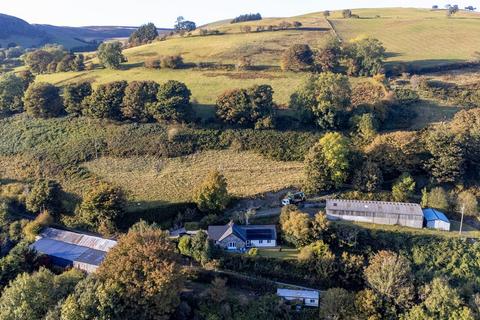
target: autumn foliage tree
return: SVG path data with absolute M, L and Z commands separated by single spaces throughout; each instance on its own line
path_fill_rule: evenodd
M 214 171 L 209 173 L 202 183 L 197 187 L 194 193 L 193 199 L 196 204 L 201 211 L 206 212 L 212 211 L 217 212 L 224 210 L 227 206 L 230 200 L 227 188 L 227 182 L 225 178 L 219 171 Z
M 366 280 L 369 287 L 384 298 L 389 300 L 401 308 L 409 306 L 413 297 L 413 293 L 412 272 L 409 260 L 400 254 L 389 251 L 379 251 L 370 259 L 368 267 L 365 269 L 364 274 Z
M 326 134 L 310 149 L 305 157 L 305 178 L 303 188 L 308 193 L 313 194 L 339 187 L 344 183 L 348 177 L 350 168 L 349 157 L 350 151 L 348 139 L 336 132 Z
M 298 210 L 296 206 L 292 205 L 289 205 L 282 208 L 280 219 L 280 225 L 284 239 L 298 247 L 303 246 L 311 242 L 311 221 L 309 215 Z
M 158 230 L 147 230 L 143 232 L 131 231 L 120 238 L 117 245 L 110 250 L 98 271 L 99 277 L 106 283 L 115 284 L 118 288 L 119 299 L 118 304 L 123 307 L 121 318 L 126 319 L 168 319 L 180 302 L 180 293 L 184 284 L 185 274 L 180 263 L 181 256 L 176 252 L 175 245 L 168 238 L 167 234 Z

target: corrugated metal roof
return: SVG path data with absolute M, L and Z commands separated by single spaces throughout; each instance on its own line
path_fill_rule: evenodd
M 319 292 L 317 291 L 299 290 L 281 289 L 277 289 L 277 295 L 278 295 L 282 297 L 296 298 L 301 299 L 319 299 Z
M 75 245 L 55 240 L 43 238 L 36 241 L 33 246 L 38 252 L 68 260 L 73 262 L 74 261 L 88 250 L 90 248 Z
M 326 210 L 338 210 L 351 211 L 362 212 L 385 213 L 390 213 L 410 215 L 414 215 L 423 216 L 422 210 L 419 204 L 411 203 L 390 202 L 378 201 L 345 200 L 341 199 L 328 199 L 326 202 Z
M 60 241 L 67 243 L 81 246 L 86 247 L 97 250 L 103 251 L 107 251 L 116 245 L 116 241 L 88 235 L 58 229 L 50 228 L 46 228 L 39 236 L 43 238 L 47 238 Z
M 445 216 L 445 214 L 435 209 L 431 208 L 428 208 L 423 210 L 424 216 L 427 221 L 440 220 L 445 222 L 450 223 L 449 219 Z
M 40 234 L 39 239 L 31 245 L 37 251 L 52 257 L 53 262 L 60 261 L 62 266 L 72 265 L 88 272 L 91 272 L 102 263 L 107 253 L 116 243 L 116 241 L 101 238 L 72 232 L 52 228 L 48 228 Z

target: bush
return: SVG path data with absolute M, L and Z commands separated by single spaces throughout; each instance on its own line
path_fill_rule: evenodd
M 144 63 L 144 67 L 146 68 L 153 69 L 160 69 L 161 67 L 161 60 L 159 59 L 153 58 L 149 58 L 151 59 L 146 59 Z
M 172 56 L 165 56 L 161 58 L 160 64 L 161 68 L 176 69 L 178 69 L 184 66 L 183 59 L 180 55 L 176 55 Z
M 313 52 L 309 46 L 305 44 L 295 44 L 285 51 L 282 56 L 281 66 L 283 71 L 295 71 L 293 72 L 309 71 L 312 69 L 314 62 L 314 56 Z

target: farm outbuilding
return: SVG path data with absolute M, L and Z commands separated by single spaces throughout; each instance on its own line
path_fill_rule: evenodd
M 47 228 L 37 237 L 37 241 L 31 245 L 38 252 L 49 256 L 53 264 L 62 267 L 67 267 L 72 266 L 88 273 L 94 272 L 103 261 L 107 253 L 112 247 L 116 245 L 116 241 L 88 235 L 62 230 L 51 228 Z
M 423 213 L 420 205 L 412 203 L 386 202 L 378 201 L 344 200 L 330 199 L 326 203 L 326 209 L 327 217 L 332 220 L 342 220 L 390 225 L 397 225 L 415 228 L 423 228 Z
M 299 301 L 306 306 L 315 307 L 319 306 L 319 291 L 301 290 L 279 289 L 277 289 L 277 295 L 289 301 Z
M 428 208 L 423 210 L 424 216 L 426 223 L 427 228 L 434 229 L 442 230 L 446 231 L 450 231 L 450 223 L 449 219 L 445 216 L 445 214 L 435 209 L 431 208 Z

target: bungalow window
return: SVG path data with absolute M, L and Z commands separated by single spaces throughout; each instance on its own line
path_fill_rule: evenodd
M 236 243 L 234 242 L 230 242 L 228 245 L 229 248 L 235 248 L 236 247 Z
M 271 242 L 271 240 L 267 240 L 267 243 L 270 244 Z
M 259 244 L 263 244 L 263 240 L 259 240 Z
M 310 301 L 310 303 L 314 303 L 317 301 L 314 299 L 310 299 L 309 303 Z

